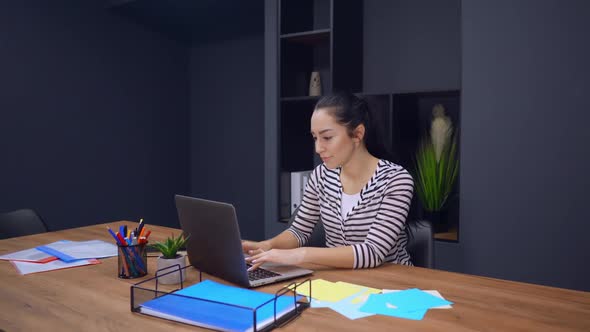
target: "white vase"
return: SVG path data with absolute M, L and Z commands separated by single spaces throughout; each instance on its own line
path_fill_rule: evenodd
M 158 278 L 158 283 L 165 284 L 177 284 L 186 279 L 186 272 L 184 268 L 186 266 L 186 262 L 185 255 L 178 255 L 177 258 L 170 259 L 166 259 L 161 256 L 157 258 L 157 270 L 156 275 Z M 179 277 L 178 266 L 171 267 L 169 266 L 179 265 L 181 270 L 181 277 Z M 161 269 L 167 268 L 167 266 L 171 268 L 161 271 Z
M 322 92 L 321 83 L 320 73 L 317 71 L 313 71 L 311 74 L 309 89 L 309 95 L 312 96 L 321 96 Z

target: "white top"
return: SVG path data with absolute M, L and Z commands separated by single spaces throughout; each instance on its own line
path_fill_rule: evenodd
M 355 194 L 350 195 L 343 192 L 342 191 L 341 210 L 342 220 L 345 220 L 348 213 L 352 210 L 354 206 L 356 206 L 360 199 L 360 192 Z

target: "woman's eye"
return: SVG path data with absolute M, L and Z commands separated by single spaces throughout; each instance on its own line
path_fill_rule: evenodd
M 324 137 L 324 140 L 328 141 L 332 139 L 332 137 Z

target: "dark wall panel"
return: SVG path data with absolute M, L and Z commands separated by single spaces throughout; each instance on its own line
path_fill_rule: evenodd
M 587 239 L 590 229 L 587 211 L 590 176 L 587 170 L 590 159 L 587 145 L 590 140 L 590 131 L 586 128 L 590 120 L 590 86 L 588 82 L 590 46 L 586 41 L 590 30 L 590 4 L 586 1 L 530 1 L 463 2 L 463 112 L 461 194 L 462 223 L 461 236 L 464 247 L 465 271 L 471 273 L 577 289 L 590 290 L 590 243 Z
M 60 1 L 3 2 L 0 6 L 0 166 L 0 212 L 29 206 L 37 210 L 53 230 L 116 220 L 145 218 L 148 223 L 178 226 L 173 201 L 173 193 L 188 191 L 188 49 L 109 13 L 100 1 Z
M 364 91 L 376 93 L 421 92 L 428 91 L 445 91 L 461 89 L 461 0 L 419 0 L 415 1 L 391 0 L 372 0 L 364 2 L 364 60 L 363 64 L 364 80 Z M 436 267 L 444 270 L 462 271 L 461 243 L 436 242 Z
M 371 0 L 364 3 L 364 63 L 363 67 L 364 79 L 363 90 L 368 93 L 412 92 L 438 90 L 452 90 L 460 88 L 460 71 L 461 65 L 460 42 L 460 0 L 416 0 L 412 1 L 396 0 Z
M 257 36 L 197 45 L 193 47 L 191 54 L 191 118 L 190 122 L 191 162 L 191 192 L 194 196 L 231 203 L 236 207 L 242 238 L 262 239 L 264 235 L 264 50 L 264 40 L 263 31 Z
M 452 1 L 365 1 L 365 20 L 364 87 L 369 92 L 387 92 L 462 89 L 461 210 L 460 244 L 436 243 L 437 267 L 455 271 L 585 290 L 590 289 L 590 270 L 585 262 L 590 261 L 590 248 L 585 238 L 590 229 L 585 212 L 590 177 L 584 169 L 590 160 L 585 145 L 590 139 L 590 132 L 585 127 L 589 120 L 590 91 L 586 76 L 590 71 L 590 48 L 585 41 L 590 30 L 590 3 L 581 0 L 565 3 L 554 0 L 536 1 Z

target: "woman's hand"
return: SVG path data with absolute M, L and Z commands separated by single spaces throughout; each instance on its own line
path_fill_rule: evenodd
M 276 249 L 272 249 L 267 251 L 260 248 L 257 250 L 255 250 L 251 256 L 246 258 L 246 262 L 253 264 L 248 270 L 249 271 L 257 269 L 261 265 L 267 262 L 269 262 L 290 265 L 294 265 L 301 264 L 304 260 L 305 248 L 286 249 L 287 250 Z
M 271 249 L 270 245 L 265 241 L 255 242 L 257 241 L 242 240 L 242 245 L 243 253 L 251 256 L 261 252 L 260 250 L 266 251 Z

